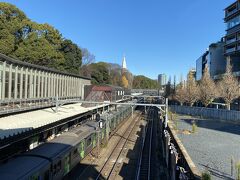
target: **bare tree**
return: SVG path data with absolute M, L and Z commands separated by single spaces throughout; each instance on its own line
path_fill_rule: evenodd
M 199 95 L 198 91 L 198 87 L 195 79 L 192 74 L 193 73 L 189 73 L 188 76 L 188 78 L 186 84 L 186 92 L 185 101 L 191 106 L 199 99 L 198 95 Z
M 80 74 L 84 76 L 91 77 L 91 71 L 90 64 L 94 62 L 95 62 L 95 56 L 89 52 L 86 48 L 82 48 L 81 51 L 82 49 L 82 64 L 80 68 Z
M 214 82 L 210 76 L 209 70 L 207 65 L 206 64 L 203 75 L 198 87 L 199 87 L 199 99 L 203 104 L 206 108 L 210 103 L 214 102 L 213 101 L 217 96 L 217 92 L 216 87 Z
M 230 105 L 233 100 L 239 97 L 239 85 L 238 81 L 233 75 L 232 71 L 232 67 L 230 63 L 230 58 L 228 58 L 227 66 L 226 71 L 226 72 L 223 76 L 223 77 L 218 84 L 218 88 L 219 96 L 222 97 L 227 105 L 227 109 L 230 110 Z
M 80 49 L 82 50 L 82 64 L 84 65 L 88 65 L 94 62 L 95 62 L 95 56 L 88 51 L 88 49 L 84 48 Z
M 186 93 L 186 88 L 185 88 L 183 83 L 182 82 L 178 85 L 177 85 L 175 93 L 175 97 L 174 98 L 180 103 L 181 107 L 185 101 Z

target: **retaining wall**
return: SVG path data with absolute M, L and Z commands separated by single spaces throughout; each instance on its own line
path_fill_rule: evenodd
M 184 114 L 194 116 L 200 116 L 204 118 L 212 118 L 222 120 L 231 121 L 235 122 L 240 123 L 240 111 L 227 110 L 223 109 L 219 109 L 200 107 L 180 106 L 174 105 L 170 105 L 169 107 L 171 111 L 180 114 Z

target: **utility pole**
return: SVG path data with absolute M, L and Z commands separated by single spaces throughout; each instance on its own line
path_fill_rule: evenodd
M 100 136 L 99 138 L 99 133 L 100 131 L 98 127 L 97 134 L 97 139 L 98 137 L 97 144 L 97 158 L 99 158 L 100 150 L 100 145 L 99 140 Z
M 168 122 L 168 98 L 166 98 L 166 100 L 165 104 L 166 102 L 165 107 L 165 128 L 167 128 Z
M 131 106 L 132 110 L 132 120 L 133 118 L 133 107 L 135 106 Z
M 109 123 L 108 116 L 107 114 L 106 123 L 106 141 L 107 139 L 106 143 L 108 143 L 109 135 Z

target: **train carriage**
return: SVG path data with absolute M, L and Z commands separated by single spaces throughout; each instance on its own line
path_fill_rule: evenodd
M 0 179 L 3 180 L 25 179 L 30 180 L 37 180 L 42 179 L 46 180 L 51 179 L 56 180 L 61 179 L 69 173 L 85 156 L 93 150 L 97 145 L 98 137 L 100 144 L 106 136 L 107 138 L 106 133 L 110 134 L 119 124 L 125 118 L 130 115 L 131 111 L 130 105 L 129 107 L 118 106 L 117 111 L 113 111 L 107 114 L 109 115 L 104 114 L 100 117 L 103 121 L 103 125 L 100 131 L 100 137 L 96 130 L 99 129 L 99 122 L 93 121 L 89 121 L 69 131 L 62 134 L 49 142 L 47 142 L 28 152 L 18 156 L 11 160 L 7 163 L 0 166 Z M 109 133 L 106 127 L 106 123 L 107 119 L 109 123 Z

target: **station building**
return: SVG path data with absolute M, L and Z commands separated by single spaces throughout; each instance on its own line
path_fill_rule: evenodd
M 0 115 L 12 111 L 14 112 L 29 109 L 42 107 L 46 106 L 53 105 L 56 100 L 56 98 L 61 99 L 83 99 L 84 95 L 84 87 L 91 84 L 91 79 L 77 75 L 66 73 L 40 66 L 20 61 L 6 56 L 0 53 Z

